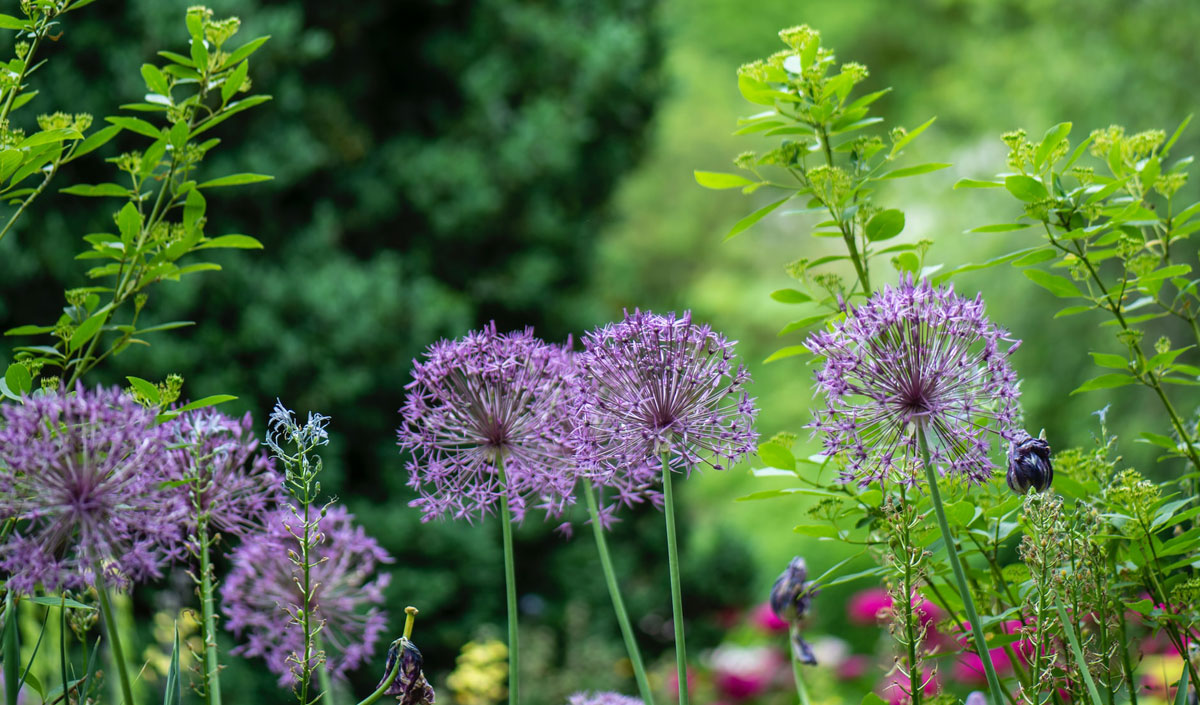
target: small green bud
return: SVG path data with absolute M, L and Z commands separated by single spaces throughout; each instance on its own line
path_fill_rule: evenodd
M 40 379 L 40 388 L 47 391 L 53 391 L 58 389 L 61 383 L 61 380 L 59 376 L 47 376 Z
M 782 41 L 797 52 L 802 52 L 814 41 L 819 42 L 820 38 L 819 32 L 811 28 L 807 25 L 799 25 L 779 31 L 779 36 Z
M 1121 143 L 1124 139 L 1125 130 L 1123 126 L 1116 125 L 1112 125 L 1107 128 L 1094 130 L 1091 134 L 1092 140 L 1089 146 L 1089 151 L 1093 156 L 1106 159 L 1114 143 Z
M 64 291 L 64 296 L 66 300 L 71 306 L 78 307 L 82 306 L 87 297 L 88 293 L 85 289 L 79 288 L 75 288 Z
M 734 161 L 735 166 L 741 169 L 751 170 L 755 163 L 757 156 L 755 152 L 751 151 L 744 151 L 735 158 Z
M 1159 176 L 1155 181 L 1153 187 L 1155 191 L 1168 198 L 1172 197 L 1176 192 L 1186 184 L 1187 176 L 1187 172 L 1176 172 L 1178 173 L 1167 174 Z
M 1171 349 L 1171 340 L 1166 336 L 1162 336 L 1155 342 L 1154 347 L 1156 353 L 1161 354 L 1168 353 Z
M 797 434 L 785 431 L 781 431 L 772 436 L 769 442 L 783 447 L 789 449 L 793 447 L 798 438 Z

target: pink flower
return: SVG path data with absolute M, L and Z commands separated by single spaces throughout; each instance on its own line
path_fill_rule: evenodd
M 770 647 L 745 647 L 729 645 L 722 645 L 713 652 L 711 658 L 714 685 L 720 694 L 736 703 L 752 698 L 766 691 L 782 668 L 783 662 L 777 650 Z
M 868 656 L 860 654 L 856 654 L 848 657 L 837 667 L 837 677 L 842 680 L 851 680 L 856 679 L 865 674 L 871 661 Z
M 964 623 L 967 633 L 961 634 L 958 638 L 963 650 L 959 655 L 954 668 L 955 679 L 961 682 L 973 685 L 986 683 L 986 673 L 982 660 L 979 655 L 966 650 L 972 643 L 969 623 Z M 993 665 L 999 675 L 1004 675 L 1012 671 L 1012 662 L 1005 648 L 995 648 L 989 650 Z M 1010 645 L 1014 653 L 1022 663 L 1027 663 L 1034 646 L 1027 640 L 1023 639 Z M 1005 634 L 1015 634 L 1023 627 L 1022 622 L 1018 620 L 1010 620 L 1003 623 L 1002 630 Z
M 882 697 L 891 705 L 905 705 L 911 702 L 911 687 L 909 677 L 899 670 L 895 670 L 884 677 L 877 692 Z M 930 697 L 934 696 L 940 688 L 940 678 L 935 674 L 925 679 L 923 691 L 925 696 Z
M 882 618 L 882 614 L 890 610 L 892 605 L 892 599 L 889 593 L 882 588 L 869 588 L 855 594 L 848 603 L 847 608 L 848 617 L 852 623 L 863 625 L 875 624 Z
M 778 633 L 787 632 L 789 628 L 788 623 L 777 616 L 773 611 L 768 603 L 763 603 L 755 607 L 751 615 L 751 621 L 757 627 L 768 633 Z

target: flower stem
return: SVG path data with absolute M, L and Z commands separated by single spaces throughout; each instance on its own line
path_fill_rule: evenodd
M 687 669 L 678 550 L 676 535 L 673 496 L 671 480 L 670 453 L 665 451 L 662 455 L 662 476 L 670 577 L 671 583 L 672 606 L 678 679 L 679 701 L 680 705 L 688 705 L 689 700 L 687 676 Z
M 1001 688 L 974 603 L 946 516 L 939 489 L 937 473 L 931 461 L 927 442 L 923 427 L 917 426 L 917 435 L 932 502 L 950 562 L 963 603 L 967 618 L 970 623 L 979 657 L 983 663 L 989 688 L 989 699 L 993 705 L 1001 705 L 1003 701 Z
M 371 705 L 380 699 L 393 684 L 398 674 L 403 659 L 397 656 L 388 672 L 375 691 L 356 705 Z M 410 639 L 414 623 L 418 610 L 412 606 L 407 606 L 405 610 L 406 618 L 403 634 L 403 639 Z M 396 640 L 391 645 L 391 649 L 398 649 L 402 644 L 403 640 Z
M 508 686 L 509 705 L 519 705 L 519 672 L 518 617 L 515 578 L 513 542 L 511 525 L 512 519 L 507 493 L 507 483 L 502 458 L 497 461 L 497 470 L 504 490 L 500 493 L 502 531 L 505 565 L 505 573 L 508 626 L 508 663 L 509 667 Z
M 652 695 L 641 654 L 621 595 L 599 515 L 598 505 L 593 485 L 588 480 L 584 488 L 600 560 L 612 602 L 642 699 L 645 705 L 654 705 Z
M 321 702 L 324 705 L 336 705 L 335 695 L 332 680 L 329 673 L 328 664 L 328 660 L 322 660 L 318 673 L 319 684 L 322 690 Z M 323 651 L 323 644 L 319 633 L 316 639 L 316 647 L 318 651 Z
M 116 624 L 108 589 L 104 576 L 103 568 L 97 561 L 93 568 L 95 576 L 95 586 L 99 597 L 100 607 L 109 641 L 109 646 L 118 675 L 120 688 L 125 705 L 134 705 L 131 683 L 119 632 L 119 626 Z
M 799 701 L 799 705 L 810 705 L 810 702 L 801 669 L 802 665 L 796 657 L 794 649 L 789 646 L 795 686 Z M 793 625 L 791 628 L 790 638 L 794 641 L 797 627 Z
M 220 686 L 216 626 L 213 595 L 214 591 L 213 578 L 213 570 L 210 557 L 210 538 L 206 518 L 202 516 L 198 523 L 199 558 L 200 564 L 200 591 L 205 649 L 205 692 L 207 705 L 222 705 Z

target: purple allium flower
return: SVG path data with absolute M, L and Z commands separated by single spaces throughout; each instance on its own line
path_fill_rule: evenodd
M 575 479 L 572 454 L 566 444 L 570 429 L 569 404 L 578 384 L 568 347 L 547 344 L 533 336 L 531 329 L 499 335 L 493 324 L 455 341 L 443 340 L 429 347 L 423 360 L 415 360 L 398 434 L 400 448 L 410 452 L 408 484 L 421 495 L 409 505 L 421 508 L 425 522 L 443 515 L 468 519 L 491 512 L 504 492 L 516 520 L 522 519 L 531 498 L 550 514 L 557 514 L 570 502 Z M 502 459 L 504 478 L 500 476 L 498 463 Z
M 292 614 L 303 599 L 296 581 L 300 571 L 289 557 L 289 551 L 299 552 L 299 543 L 291 529 L 300 521 L 289 507 L 276 511 L 270 518 L 263 533 L 249 535 L 231 555 L 232 567 L 220 590 L 228 629 L 247 640 L 234 651 L 245 656 L 261 656 L 283 685 L 295 681 L 291 667 L 303 648 L 303 631 L 292 622 Z M 387 573 L 371 578 L 379 563 L 390 563 L 394 559 L 352 521 L 353 517 L 343 506 L 331 506 L 317 524 L 323 540 L 316 548 L 310 579 L 315 587 L 314 617 L 324 622 L 321 634 L 331 676 L 340 677 L 370 659 L 378 639 L 388 624 L 380 607 L 390 577 Z
M 249 412 L 239 420 L 210 409 L 203 409 L 185 413 L 170 423 L 175 445 L 188 444 L 175 452 L 177 480 L 196 478 L 195 483 L 183 484 L 179 490 L 187 504 L 191 504 L 198 488 L 199 510 L 209 514 L 209 527 L 240 537 L 263 527 L 268 514 L 280 504 L 283 498 L 282 477 L 276 472 L 273 459 L 259 448 L 259 442 L 252 428 L 252 419 Z M 191 531 L 196 531 L 196 512 L 188 512 L 187 520 Z
M 662 499 L 649 490 L 661 470 L 661 455 L 669 452 L 672 467 L 688 471 L 702 463 L 719 470 L 753 452 L 757 434 L 752 428 L 757 409 L 745 389 L 751 378 L 745 367 L 733 363 L 733 343 L 704 325 L 693 324 L 690 313 L 661 315 L 638 310 L 619 321 L 587 333 L 579 363 L 585 381 L 576 412 L 579 423 L 573 438 L 582 464 L 597 474 L 601 484 L 616 489 L 619 503 L 630 504 L 644 495 L 659 503 Z
M 169 476 L 168 434 L 164 426 L 155 427 L 155 415 L 115 388 L 89 390 L 79 385 L 73 393 L 58 392 L 25 399 L 23 404 L 0 404 L 0 520 L 16 519 L 15 528 L 0 548 L 0 570 L 8 575 L 7 586 L 20 593 L 31 593 L 39 583 L 47 590 L 84 588 L 94 583 L 93 566 L 103 565 L 107 581 L 120 585 L 160 576 L 163 564 L 182 555 L 181 527 L 186 508 L 175 493 L 161 488 Z
M 805 343 L 811 351 L 827 359 L 816 375 L 818 390 L 826 395 L 826 407 L 810 426 L 824 435 L 824 453 L 845 458 L 841 482 L 857 481 L 860 487 L 889 479 L 912 485 L 922 468 L 915 428 L 923 426 L 931 447 L 931 456 L 941 475 L 954 475 L 978 484 L 989 479 L 992 470 L 987 433 L 994 432 L 1009 441 L 1014 436 L 1019 394 L 1017 379 L 1006 359 L 1020 344 L 986 318 L 982 297 L 969 300 L 955 296 L 952 287 L 934 289 L 926 279 L 915 285 L 910 276 L 896 288 L 885 287 L 860 306 L 847 311 L 845 319 L 831 330 L 812 334 Z M 1006 351 L 1000 348 L 1003 342 L 1012 342 Z
M 643 701 L 638 698 L 614 692 L 578 692 L 568 697 L 567 705 L 643 705 Z

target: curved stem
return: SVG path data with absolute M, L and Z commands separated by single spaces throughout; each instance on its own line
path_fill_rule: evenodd
M 984 666 L 989 688 L 989 699 L 993 705 L 1001 705 L 1003 692 L 991 658 L 990 653 L 966 578 L 945 513 L 938 485 L 937 473 L 931 460 L 927 442 L 923 428 L 919 425 L 916 431 L 927 479 L 931 499 L 950 562 L 963 603 L 967 618 L 970 623 L 978 654 Z
M 796 657 L 795 650 L 789 647 L 789 652 L 791 655 L 792 668 L 794 681 L 799 703 L 799 705 L 810 705 L 810 702 L 801 669 L 802 665 Z M 796 626 L 792 624 L 790 633 L 791 641 L 795 639 Z
M 669 462 L 670 454 L 665 451 L 662 455 L 662 476 L 667 540 L 672 601 L 672 609 L 678 679 L 679 701 L 680 705 L 689 705 L 686 656 L 678 550 L 676 535 L 673 496 L 671 480 L 672 473 Z
M 645 705 L 654 705 L 651 691 L 642 658 L 620 590 L 600 519 L 595 489 L 590 481 L 585 481 L 584 489 L 598 552 L 612 602 L 642 699 Z
M 206 518 L 202 516 L 198 523 L 199 556 L 201 577 L 200 582 L 200 600 L 201 598 L 203 636 L 205 644 L 205 671 L 204 675 L 206 702 L 210 705 L 222 705 L 220 686 L 216 626 L 213 595 L 214 591 L 213 578 L 213 570 L 210 557 L 210 538 Z
M 497 469 L 503 489 L 500 496 L 502 532 L 504 553 L 508 627 L 508 659 L 509 671 L 508 693 L 510 705 L 519 705 L 519 673 L 518 620 L 512 533 L 512 518 L 507 495 L 507 485 L 502 458 L 497 461 Z
M 100 606 L 109 642 L 109 646 L 118 675 L 119 685 L 125 705 L 134 705 L 135 701 L 132 694 L 132 688 L 118 626 L 115 621 L 108 589 L 101 566 L 98 562 L 94 564 L 95 585 L 99 598 Z
M 359 702 L 357 705 L 371 705 L 379 700 L 393 683 L 398 674 L 401 663 L 401 659 L 397 658 L 393 664 L 392 667 L 375 691 Z

